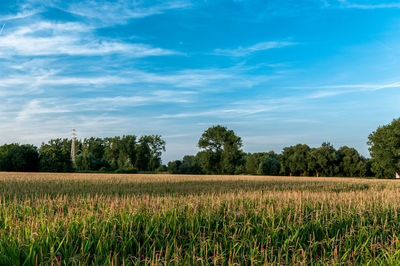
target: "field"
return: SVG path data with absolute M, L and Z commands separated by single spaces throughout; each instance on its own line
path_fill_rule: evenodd
M 0 173 L 0 265 L 37 264 L 180 264 L 306 264 L 311 263 L 344 264 L 398 264 L 400 260 L 400 184 L 394 180 L 381 180 L 330 178 L 238 176 L 129 175 L 90 174 Z

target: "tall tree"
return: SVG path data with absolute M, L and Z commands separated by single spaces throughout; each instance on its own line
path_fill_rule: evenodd
M 71 148 L 71 140 L 58 138 L 51 140 L 47 143 L 43 143 L 39 150 L 40 167 L 40 171 L 51 172 L 69 172 L 73 171 L 73 167 L 70 150 Z
M 240 165 L 243 154 L 242 149 L 241 151 L 242 143 L 241 138 L 235 135 L 234 130 L 229 130 L 225 127 L 218 125 L 209 128 L 204 132 L 199 140 L 198 147 L 203 150 L 198 153 L 198 157 L 201 161 L 202 167 L 206 173 L 215 174 L 233 174 L 236 168 Z
M 360 155 L 356 149 L 345 146 L 342 147 L 338 149 L 338 155 L 340 163 L 340 170 L 339 175 L 349 177 L 359 177 L 366 176 L 367 172 L 367 161 L 364 157 Z
M 137 147 L 136 145 L 137 152 L 137 156 L 135 166 L 138 170 L 143 171 L 153 171 L 157 169 L 161 164 L 161 156 L 163 151 L 165 151 L 165 147 L 166 143 L 165 142 L 160 135 L 145 135 L 140 138 Z
M 396 172 L 400 172 L 400 118 L 393 120 L 390 124 L 378 127 L 378 129 L 370 134 L 368 142 L 370 154 L 372 159 L 372 170 L 376 175 L 378 177 L 388 177 L 386 178 L 394 177 Z
M 85 138 L 83 141 L 83 148 L 84 152 L 92 154 L 93 156 L 99 160 L 100 160 L 104 157 L 105 147 L 105 143 L 104 139 L 100 138 L 91 137 L 89 138 Z
M 104 138 L 104 157 L 107 161 L 112 169 L 116 170 L 117 169 L 123 169 L 132 168 L 136 161 L 136 136 L 132 135 L 126 135 L 122 136 L 122 138 L 118 136 L 110 138 Z
M 308 155 L 308 166 L 309 174 L 319 176 L 335 176 L 339 171 L 339 164 L 338 155 L 336 149 L 329 143 L 323 142 L 320 148 L 313 148 Z
M 262 175 L 271 175 L 275 176 L 279 175 L 280 171 L 281 165 L 278 155 L 273 152 L 269 152 L 271 153 L 268 153 L 262 158 L 260 162 L 257 170 L 257 174 Z
M 298 144 L 294 146 L 285 147 L 281 155 L 281 172 L 285 175 L 295 175 L 293 176 L 307 175 L 308 167 L 308 160 L 310 149 L 309 145 L 303 144 Z

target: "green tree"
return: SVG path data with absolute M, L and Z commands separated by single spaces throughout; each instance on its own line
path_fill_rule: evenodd
M 91 138 L 86 138 L 83 140 L 83 144 L 82 144 L 84 152 L 92 154 L 93 156 L 99 160 L 103 159 L 105 151 L 105 140 L 101 138 L 89 137 Z
M 173 160 L 175 161 L 170 161 L 168 164 L 168 172 L 172 174 L 178 174 L 182 173 L 180 171 L 180 167 L 182 163 L 182 161 L 178 160 Z
M 310 175 L 323 176 L 335 176 L 339 171 L 339 161 L 338 154 L 336 150 L 330 143 L 325 142 L 318 148 L 312 148 L 307 157 L 308 161 L 308 171 Z
M 40 167 L 40 171 L 49 172 L 69 172 L 73 171 L 73 167 L 70 150 L 71 146 L 71 140 L 58 138 L 51 140 L 47 143 L 43 143 L 39 150 Z
M 208 128 L 202 135 L 198 143 L 199 148 L 204 150 L 199 152 L 197 156 L 200 160 L 203 170 L 209 174 L 233 174 L 236 168 L 241 165 L 243 156 L 242 148 L 242 142 L 240 137 L 236 136 L 233 130 L 229 130 L 225 127 L 219 125 Z
M 150 155 L 149 170 L 153 171 L 157 169 L 161 164 L 162 163 L 161 158 L 162 152 L 165 152 L 165 148 L 166 142 L 162 139 L 161 135 L 152 135 L 150 136 L 143 136 L 148 139 L 147 140 L 149 144 L 150 150 Z
M 261 161 L 266 157 L 266 153 L 252 153 L 254 154 L 249 154 L 245 155 L 245 164 L 246 174 L 257 174 Z
M 141 171 L 155 171 L 159 167 L 160 167 L 162 162 L 161 159 L 162 152 L 165 151 L 165 147 L 166 143 L 165 142 L 160 135 L 145 135 L 140 138 L 137 147 L 136 145 L 137 155 L 135 166 L 137 168 Z
M 200 161 L 196 156 L 195 156 L 188 155 L 184 156 L 181 164 L 179 168 L 179 173 L 184 174 L 201 174 L 203 173 Z
M 307 175 L 308 167 L 308 159 L 310 151 L 310 147 L 305 144 L 298 144 L 294 146 L 285 147 L 281 155 L 281 171 L 284 175 L 297 176 L 303 175 Z
M 121 139 L 119 136 L 114 136 L 116 137 L 112 137 L 106 138 L 104 139 L 105 143 L 104 156 L 106 160 L 107 160 L 109 164 L 111 169 L 115 170 L 119 168 L 120 168 L 119 162 L 119 158 L 121 147 L 120 143 Z
M 338 153 L 340 170 L 339 175 L 349 177 L 359 177 L 366 176 L 367 172 L 367 159 L 360 155 L 356 149 L 345 146 L 344 146 L 340 148 L 339 147 Z
M 104 138 L 104 157 L 110 166 L 110 168 L 114 170 L 119 169 L 126 169 L 131 168 L 135 165 L 136 161 L 137 151 L 137 147 L 136 136 L 132 135 L 126 135 L 122 136 L 122 138 L 118 136 L 110 138 Z M 97 149 L 100 150 L 100 148 Z
M 9 145 L 4 145 L 0 147 L 0 171 L 16 171 L 31 172 L 38 171 L 39 163 L 39 158 L 37 148 L 31 145 L 7 144 Z
M 390 124 L 378 127 L 378 129 L 369 135 L 368 145 L 370 146 L 369 149 L 372 161 L 372 170 L 376 175 L 378 177 L 394 177 L 396 172 L 400 172 L 400 118 L 393 120 Z
M 280 161 L 278 157 L 275 153 L 269 154 L 268 154 L 264 157 L 261 160 L 258 167 L 257 174 L 262 175 L 271 175 L 275 176 L 279 175 L 280 171 L 281 165 Z

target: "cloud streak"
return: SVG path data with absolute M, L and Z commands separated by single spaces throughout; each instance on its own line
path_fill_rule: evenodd
M 282 41 L 272 41 L 268 42 L 263 42 L 247 47 L 239 47 L 235 49 L 215 49 L 213 54 L 225 56 L 240 57 L 248 56 L 249 55 L 256 52 L 285 47 L 294 45 L 297 43 Z
M 190 7 L 191 5 L 190 1 L 180 1 L 176 0 L 172 1 L 163 1 L 159 4 L 145 6 L 146 1 L 126 1 L 120 0 L 115 2 L 108 2 L 84 1 L 68 5 L 65 9 L 68 12 L 87 18 L 95 19 L 103 24 L 110 25 L 119 24 L 123 24 L 132 19 L 137 19 L 160 14 L 164 13 L 165 11 L 177 9 L 185 9 Z
M 94 37 L 91 33 L 93 28 L 80 23 L 70 23 L 37 22 L 28 26 L 20 26 L 13 31 L 5 35 L 0 36 L 0 56 L 6 57 L 11 55 L 28 56 L 68 55 L 75 56 L 89 56 L 102 55 L 116 53 L 120 53 L 135 57 L 159 56 L 177 54 L 177 52 L 158 48 L 151 47 L 150 45 L 133 43 L 126 43 L 109 39 L 102 39 Z

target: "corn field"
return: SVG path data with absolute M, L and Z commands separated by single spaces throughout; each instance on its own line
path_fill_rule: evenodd
M 394 180 L 377 180 L 342 178 L 272 177 L 256 176 L 205 176 L 159 175 L 64 174 L 52 173 L 0 173 L 0 265 L 25 265 L 42 264 L 67 265 L 100 264 L 128 265 L 133 264 L 189 264 L 193 265 L 212 264 L 228 264 L 232 265 L 253 264 L 400 264 L 400 184 Z

